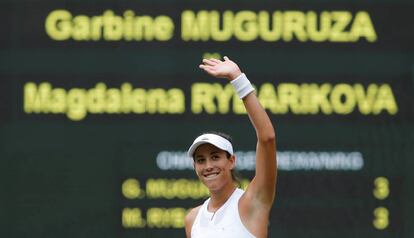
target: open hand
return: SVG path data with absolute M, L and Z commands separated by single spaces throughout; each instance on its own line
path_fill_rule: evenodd
M 220 78 L 225 78 L 229 80 L 232 80 L 238 77 L 241 73 L 241 71 L 236 63 L 232 61 L 226 56 L 224 56 L 224 61 L 212 58 L 210 59 L 203 59 L 203 63 L 199 65 L 199 67 L 209 74 L 215 77 Z

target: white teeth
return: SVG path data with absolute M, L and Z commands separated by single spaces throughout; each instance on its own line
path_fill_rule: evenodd
M 210 174 L 204 176 L 208 178 L 214 177 L 218 175 L 218 173 L 213 173 L 215 174 Z

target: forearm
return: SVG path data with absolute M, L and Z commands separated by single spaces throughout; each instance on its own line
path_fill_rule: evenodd
M 275 132 L 271 121 L 266 112 L 260 104 L 254 92 L 252 92 L 242 99 L 251 122 L 254 127 L 256 131 L 257 137 L 259 142 L 273 141 L 275 138 Z
M 235 89 L 238 96 L 242 99 L 250 119 L 256 131 L 258 140 L 261 141 L 266 141 L 274 139 L 275 135 L 274 129 L 270 119 L 258 100 L 255 93 L 254 94 L 254 89 L 249 81 L 245 75 L 240 72 L 237 68 L 230 78 L 231 82 Z

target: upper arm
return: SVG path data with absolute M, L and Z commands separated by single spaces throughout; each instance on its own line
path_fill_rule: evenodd
M 255 175 L 250 184 L 247 192 L 251 194 L 254 198 L 264 206 L 271 206 L 273 202 L 275 196 L 276 188 L 277 164 L 276 163 L 276 153 L 275 138 L 270 138 L 266 141 L 258 141 L 256 149 L 256 171 Z
M 186 216 L 184 220 L 185 226 L 186 237 L 189 238 L 191 237 L 191 230 L 195 219 L 198 213 L 198 211 L 201 206 L 198 206 L 198 207 L 191 209 L 189 213 Z

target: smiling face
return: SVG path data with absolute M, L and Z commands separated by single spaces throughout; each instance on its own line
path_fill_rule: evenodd
M 231 155 L 228 159 L 226 152 L 210 144 L 203 144 L 198 147 L 195 151 L 194 156 L 194 167 L 197 174 L 199 178 L 207 187 L 211 191 L 217 191 L 226 187 L 227 186 L 234 186 L 232 178 L 231 171 L 235 165 L 235 157 Z

